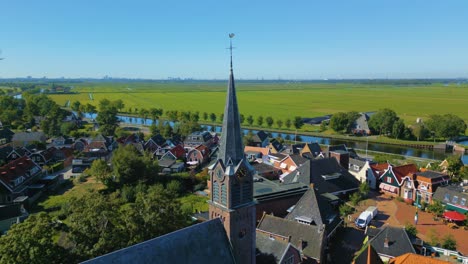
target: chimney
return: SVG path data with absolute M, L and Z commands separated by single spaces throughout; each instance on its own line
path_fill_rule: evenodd
M 386 237 L 384 241 L 384 247 L 387 248 L 389 247 L 389 241 L 387 237 Z

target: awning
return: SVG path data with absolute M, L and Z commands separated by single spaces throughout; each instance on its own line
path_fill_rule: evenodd
M 445 213 L 444 211 L 443 217 L 448 220 L 455 221 L 464 221 L 466 218 L 466 216 L 458 212 L 454 211 L 446 211 Z
M 381 183 L 379 186 L 380 189 L 388 192 L 396 193 L 397 187 L 395 187 L 391 185 L 385 183 Z

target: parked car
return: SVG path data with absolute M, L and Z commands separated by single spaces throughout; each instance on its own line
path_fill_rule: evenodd
M 365 211 L 361 213 L 357 219 L 355 221 L 355 225 L 359 228 L 364 228 L 369 225 L 369 224 L 371 221 L 378 213 L 377 207 L 373 206 L 369 206 Z

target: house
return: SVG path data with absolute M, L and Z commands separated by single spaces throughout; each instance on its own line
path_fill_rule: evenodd
M 268 163 L 263 162 L 259 163 L 255 162 L 251 164 L 257 174 L 270 180 L 278 180 L 281 174 L 282 174 L 282 170 L 273 166 Z
M 0 148 L 0 166 L 4 164 L 14 160 L 20 157 L 29 155 L 30 154 L 28 150 L 25 148 L 14 148 L 9 145 L 6 145 Z
M 45 143 L 46 141 L 46 137 L 44 133 L 42 132 L 21 132 L 14 134 L 12 138 L 12 146 L 17 147 L 23 147 L 29 145 L 34 144 L 38 142 Z
M 190 226 L 156 238 L 94 258 L 82 263 L 86 264 L 117 263 L 134 263 L 145 264 L 154 263 L 157 259 L 157 263 L 163 264 L 182 263 L 219 263 L 232 264 L 236 263 L 232 251 L 230 242 L 227 236 L 220 218 L 216 218 L 211 220 Z
M 368 180 L 370 183 L 369 185 L 372 189 L 377 190 L 379 181 L 381 175 L 383 175 L 390 165 L 390 164 L 387 163 L 375 164 L 369 162 L 369 164 L 370 170 L 367 170 L 367 174 L 366 176 Z
M 6 144 L 11 142 L 13 137 L 15 133 L 8 128 L 2 127 L 0 127 L 0 145 Z
M 281 169 L 283 173 L 288 173 L 293 171 L 300 167 L 309 160 L 297 154 L 287 155 L 277 153 L 275 154 L 271 154 L 270 157 L 270 163 L 272 163 L 276 168 Z
M 425 256 L 417 254 L 411 253 L 407 253 L 400 256 L 396 257 L 392 259 L 387 263 L 392 264 L 413 264 L 417 263 L 424 264 L 447 264 L 452 263 L 454 262 L 450 262 L 439 259 L 434 258 L 429 256 Z
M 380 257 L 384 262 L 388 261 L 393 258 L 407 253 L 411 253 L 415 254 L 416 252 L 410 239 L 404 227 L 387 226 L 379 229 L 371 228 L 366 229 L 366 234 L 369 238 L 369 243 L 375 250 Z
M 271 139 L 269 144 L 268 147 L 269 148 L 271 153 L 279 153 L 283 151 L 285 147 L 284 147 L 282 143 L 277 140 L 278 139 L 272 138 L 274 139 Z
M 80 138 L 76 140 L 75 141 L 72 145 L 72 148 L 77 151 L 81 152 L 84 151 L 85 147 L 89 144 L 88 139 L 84 138 Z
M 28 215 L 27 211 L 24 208 L 22 204 L 16 203 L 15 204 L 1 205 L 0 206 L 0 235 L 6 233 L 13 224 L 19 223 L 26 219 Z
M 267 147 L 269 144 L 269 139 L 268 134 L 261 130 L 253 134 L 252 138 L 252 142 L 251 146 L 258 147 Z
M 42 177 L 42 171 L 40 166 L 35 163 L 28 157 L 22 157 L 0 167 L 0 204 L 5 203 L 10 203 L 19 196 L 30 196 L 32 201 L 37 198 L 36 194 L 40 192 L 44 186 L 34 184 Z
M 267 160 L 270 153 L 270 149 L 266 147 L 261 147 L 245 146 L 244 148 L 244 152 L 246 156 L 247 160 L 248 160 L 251 162 L 258 160 L 262 162 Z
M 419 205 L 423 202 L 427 204 L 432 203 L 432 198 L 438 186 L 445 186 L 449 184 L 450 179 L 448 175 L 441 173 L 427 170 L 420 172 L 416 172 L 417 188 L 416 204 Z
M 188 135 L 184 141 L 184 146 L 193 148 L 200 145 L 204 145 L 208 147 L 209 148 L 211 148 L 214 143 L 212 134 L 208 131 L 196 131 L 189 135 Z
M 351 130 L 353 134 L 358 135 L 371 135 L 371 132 L 369 127 L 368 122 L 370 118 L 370 114 L 368 113 L 360 113 L 358 118 L 354 122 Z
M 35 163 L 41 166 L 47 165 L 51 164 L 54 160 L 54 153 L 57 149 L 54 147 L 52 147 L 45 150 L 43 150 L 37 151 L 31 154 L 30 157 Z
M 53 160 L 54 160 L 58 162 L 62 162 L 64 163 L 64 167 L 66 167 L 72 164 L 72 160 L 74 159 L 74 151 L 72 148 L 68 148 L 64 147 L 62 148 L 58 148 L 53 151 Z
M 187 154 L 187 164 L 192 165 L 196 165 L 196 166 L 207 163 L 209 160 L 210 154 L 210 150 L 207 146 L 203 145 L 200 145 L 190 150 Z
M 282 184 L 277 181 L 272 181 L 258 175 L 255 175 L 253 181 L 253 197 L 256 201 L 256 220 L 259 221 L 265 212 L 268 214 L 274 214 L 275 216 L 284 217 L 288 214 L 287 210 L 296 204 L 308 189 L 308 186 L 299 182 L 287 184 Z
M 348 170 L 358 181 L 362 183 L 365 182 L 369 185 L 370 188 L 375 190 L 377 187 L 377 182 L 379 177 L 377 176 L 372 167 L 374 165 L 378 165 L 374 163 L 374 162 L 366 160 L 354 159 L 351 158 L 349 162 L 349 170 Z
M 81 158 L 77 159 L 73 159 L 72 162 L 72 173 L 83 173 L 84 171 L 92 166 L 92 162 L 96 159 L 94 158 Z
M 356 257 L 353 261 L 352 264 L 384 264 L 384 263 L 375 250 L 371 245 L 367 245 Z
M 162 135 L 158 134 L 149 139 L 146 143 L 145 141 L 144 147 L 145 151 L 152 153 L 153 153 L 159 148 L 163 146 L 166 142 L 166 140 Z
M 380 191 L 391 196 L 395 197 L 400 196 L 406 199 L 415 199 L 415 195 L 414 182 L 413 176 L 418 170 L 415 164 L 408 164 L 394 167 L 389 165 L 387 170 L 379 177 L 380 182 L 379 187 Z M 407 185 L 403 185 L 405 181 Z M 403 186 L 403 191 L 402 187 Z
M 436 190 L 433 196 L 433 200 L 438 200 L 444 205 L 446 210 L 457 211 L 464 214 L 468 212 L 468 206 L 467 202 L 468 198 L 468 188 L 460 186 L 452 185 L 446 186 L 439 186 Z
M 117 149 L 118 143 L 112 138 L 114 137 L 106 137 L 100 134 L 95 137 L 95 138 L 91 139 L 85 147 L 84 146 L 83 153 L 84 153 L 86 157 L 93 158 L 98 158 L 107 157 L 116 147 Z
M 257 230 L 256 235 L 256 263 L 266 263 L 297 264 L 302 263 L 301 254 L 299 250 L 291 242 L 278 239 L 272 239 L 270 235 L 263 232 Z
M 290 173 L 287 175 L 280 177 L 280 181 L 284 183 L 301 182 L 309 186 L 313 184 L 316 191 L 320 194 L 328 193 L 337 196 L 356 191 L 359 187 L 359 181 L 351 174 L 345 168 L 341 167 L 337 160 L 334 158 L 324 158 L 322 159 L 309 160 L 295 171 Z
M 267 236 L 271 239 L 290 243 L 297 246 L 296 247 L 301 253 L 303 263 L 324 263 L 325 234 L 324 227 L 302 224 L 296 221 L 293 221 L 266 214 L 264 214 L 257 227 L 257 233 L 261 233 Z
M 309 225 L 314 225 L 320 227 L 325 225 L 325 235 L 327 239 L 330 239 L 342 222 L 342 220 L 339 216 L 339 213 L 335 211 L 325 198 L 317 194 L 312 185 L 304 194 L 291 211 L 285 218 L 292 221 L 296 221 L 299 223 Z
M 300 155 L 305 158 L 312 159 L 314 159 L 318 157 L 322 154 L 322 150 L 319 144 L 317 143 L 299 143 L 297 144 L 293 144 L 283 150 L 283 153 L 290 154 L 296 154 Z
M 127 136 L 124 136 L 117 139 L 116 142 L 121 145 L 126 145 L 131 144 L 138 143 L 142 141 L 139 136 L 138 134 L 134 133 L 131 134 Z
M 52 141 L 52 145 L 56 147 L 68 147 L 72 146 L 74 142 L 74 138 L 69 137 L 65 136 L 58 136 L 60 137 L 53 138 Z

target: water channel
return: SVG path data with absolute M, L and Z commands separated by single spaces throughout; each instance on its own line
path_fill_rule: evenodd
M 335 145 L 344 144 L 348 147 L 360 150 L 365 150 L 367 144 L 367 149 L 370 151 L 382 152 L 420 158 L 442 160 L 446 158 L 451 153 L 446 153 L 435 150 L 420 149 L 409 147 L 362 141 L 358 141 L 338 139 L 297 134 L 297 142 L 315 142 L 324 145 Z M 132 117 L 119 115 L 117 116 L 121 123 L 135 125 L 152 125 L 153 121 L 149 119 L 144 120 L 139 117 Z M 271 137 L 277 137 L 279 136 L 287 140 L 294 140 L 294 133 L 285 133 L 271 132 Z M 216 126 L 204 125 L 204 129 L 210 131 L 221 132 L 221 126 Z M 97 115 L 95 114 L 91 115 L 87 113 L 83 117 L 91 119 L 95 119 Z M 257 130 L 244 129 L 244 134 L 248 133 L 248 131 L 257 132 Z M 168 123 L 173 127 L 173 121 Z

